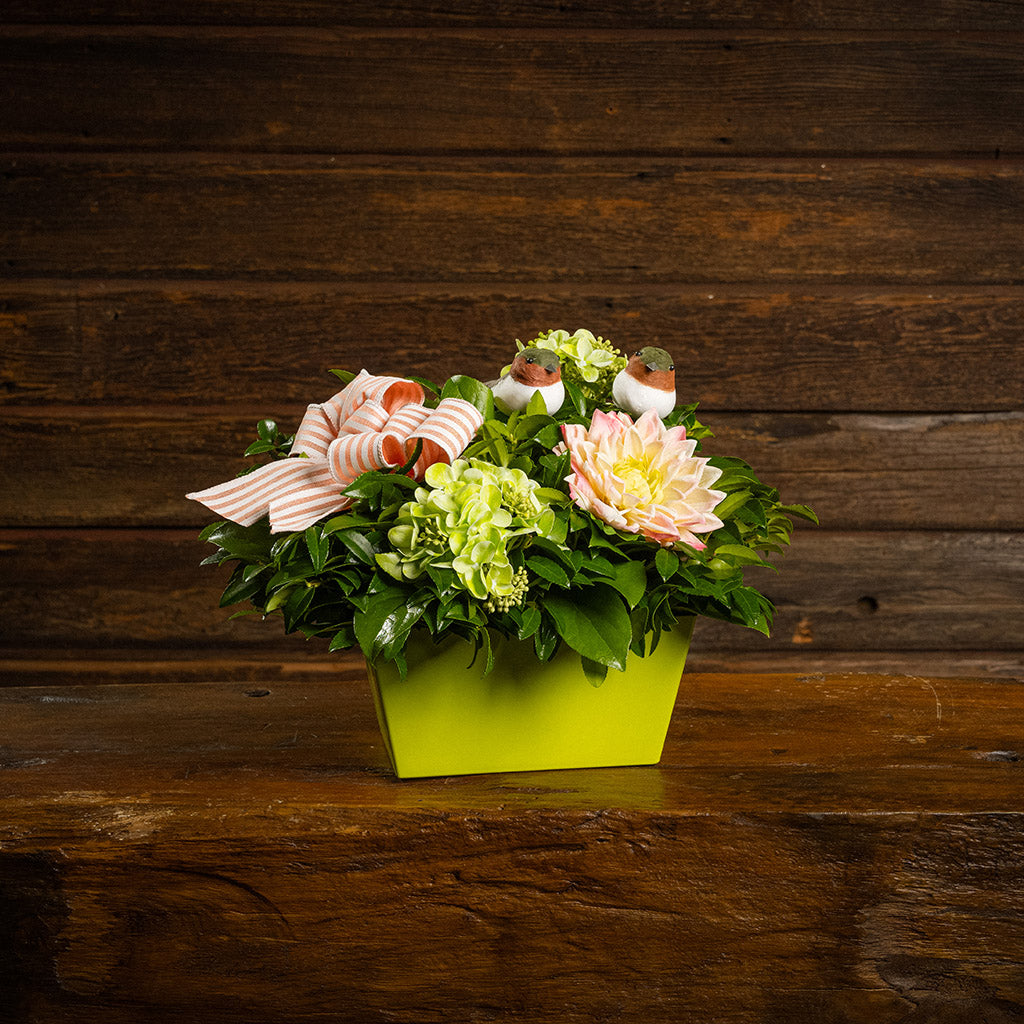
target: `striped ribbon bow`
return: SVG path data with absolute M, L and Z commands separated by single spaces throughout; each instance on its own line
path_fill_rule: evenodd
M 302 530 L 326 515 L 345 509 L 355 500 L 340 493 L 366 470 L 395 468 L 409 461 L 419 441 L 423 444 L 411 475 L 421 480 L 427 467 L 438 461 L 451 462 L 462 453 L 484 420 L 473 404 L 458 398 L 444 398 L 434 410 L 423 406 L 424 391 L 419 384 L 402 378 L 370 375 L 364 370 L 326 403 L 309 405 L 296 434 L 289 458 L 270 463 L 245 476 L 187 495 L 226 519 L 246 527 L 269 514 L 272 533 Z

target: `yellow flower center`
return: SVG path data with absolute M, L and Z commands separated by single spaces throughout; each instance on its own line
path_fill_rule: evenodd
M 658 503 L 662 491 L 663 475 L 660 470 L 651 466 L 646 457 L 628 457 L 616 463 L 613 471 L 624 483 L 626 491 L 633 496 L 637 503 L 644 507 Z

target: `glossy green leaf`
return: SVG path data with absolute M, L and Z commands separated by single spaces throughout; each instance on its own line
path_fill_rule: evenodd
M 464 399 L 474 406 L 486 420 L 494 419 L 494 400 L 492 392 L 486 385 L 472 377 L 461 375 L 454 375 L 442 386 L 441 399 L 454 397 Z
M 318 526 L 310 526 L 305 532 L 304 537 L 306 546 L 309 553 L 313 568 L 317 572 L 321 572 L 326 563 L 330 547 L 330 543 Z
M 574 383 L 563 378 L 563 384 L 565 389 L 567 401 L 573 411 L 581 417 L 587 418 L 587 404 L 585 396 L 579 387 Z
M 724 520 L 728 519 L 748 501 L 753 496 L 751 491 L 747 490 L 742 490 L 730 494 L 715 506 L 714 513 L 718 518 Z
M 716 559 L 726 558 L 735 564 L 749 564 L 766 565 L 763 559 L 754 551 L 740 545 L 727 544 L 717 546 L 713 553 Z
M 639 604 L 647 590 L 647 576 L 643 564 L 632 561 L 613 565 L 614 574 L 606 581 L 623 596 L 631 610 Z
M 560 587 L 568 587 L 570 583 L 570 578 L 564 569 L 557 563 L 548 558 L 538 555 L 526 558 L 526 564 L 529 569 L 542 578 Z
M 802 504 L 779 505 L 779 511 L 787 515 L 792 515 L 810 522 L 819 526 L 819 519 L 815 512 L 807 506 Z
M 668 581 L 676 572 L 679 565 L 679 559 L 676 553 L 666 548 L 659 548 L 655 557 L 655 567 L 663 580 Z
M 222 548 L 235 558 L 248 559 L 269 558 L 272 543 L 268 519 L 264 518 L 247 528 L 231 522 L 221 523 L 206 536 L 206 540 Z
M 364 534 L 354 531 L 346 530 L 338 532 L 332 535 L 353 553 L 358 560 L 369 565 L 376 565 L 374 548 Z
M 583 671 L 590 685 L 596 688 L 604 684 L 607 677 L 608 670 L 608 666 L 592 660 L 581 655 L 581 660 Z
M 263 582 L 258 576 L 247 578 L 243 572 L 237 570 L 242 568 L 241 563 L 233 574 L 220 599 L 219 606 L 226 607 L 250 599 L 263 590 Z
M 542 617 L 540 611 L 534 606 L 527 606 L 522 609 L 519 617 L 520 621 L 517 633 L 519 639 L 524 640 L 528 639 L 536 633 L 540 626 Z
M 631 634 L 630 617 L 620 595 L 612 588 L 598 585 L 580 590 L 569 595 L 554 591 L 545 596 L 544 609 L 552 616 L 559 634 L 568 645 L 589 659 L 620 670 L 624 669 Z
M 379 593 L 374 600 L 368 603 L 366 609 L 355 612 L 353 620 L 354 633 L 365 656 L 370 661 L 375 659 L 382 645 L 394 635 L 397 621 L 395 617 L 397 612 L 406 606 L 408 596 L 405 591 L 390 587 L 388 591 Z
M 545 399 L 538 389 L 532 394 L 525 410 L 526 414 L 533 416 L 546 414 L 547 408 Z

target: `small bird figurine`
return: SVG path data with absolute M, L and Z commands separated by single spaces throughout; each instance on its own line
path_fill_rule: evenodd
M 532 347 L 521 350 L 515 357 L 508 373 L 489 385 L 495 397 L 511 411 L 521 411 L 526 408 L 534 393 L 539 392 L 543 398 L 547 412 L 550 416 L 562 406 L 565 396 L 565 390 L 561 378 L 560 360 L 556 352 Z
M 615 402 L 635 419 L 651 408 L 663 419 L 674 409 L 676 403 L 675 368 L 671 357 L 664 349 L 648 346 L 635 352 L 629 359 L 626 367 L 617 374 L 613 382 L 612 392 Z

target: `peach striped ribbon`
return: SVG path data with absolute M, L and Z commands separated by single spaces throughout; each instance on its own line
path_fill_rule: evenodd
M 187 495 L 226 519 L 247 527 L 269 514 L 272 532 L 299 531 L 328 515 L 348 507 L 355 500 L 340 493 L 366 470 L 397 468 L 409 460 L 418 442 L 422 442 L 421 454 L 410 474 L 421 480 L 428 466 L 438 461 L 451 462 L 462 453 L 484 420 L 473 404 L 457 398 L 443 399 L 433 411 L 422 404 L 424 394 L 420 385 L 402 378 L 370 375 L 364 370 L 344 389 L 323 404 L 310 405 L 296 433 L 290 457 L 268 464 L 245 476 Z

